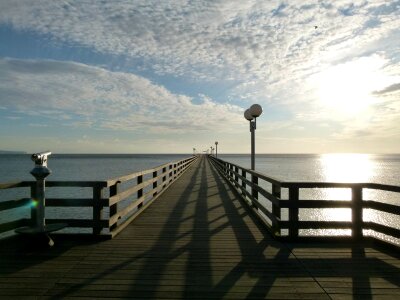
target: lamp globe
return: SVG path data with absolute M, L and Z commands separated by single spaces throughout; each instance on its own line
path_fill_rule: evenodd
M 250 114 L 250 109 L 247 109 L 244 113 L 245 120 L 246 119 L 249 121 L 253 120 L 253 117 L 251 113 Z
M 262 113 L 262 107 L 258 104 L 253 104 L 249 109 L 249 111 L 252 117 L 259 117 Z

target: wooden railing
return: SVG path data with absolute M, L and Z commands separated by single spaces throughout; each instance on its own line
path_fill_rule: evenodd
M 165 164 L 155 168 L 142 171 L 105 181 L 46 181 L 46 193 L 53 188 L 91 188 L 90 196 L 83 198 L 56 198 L 46 197 L 46 209 L 51 207 L 80 208 L 86 208 L 91 209 L 91 215 L 84 218 L 46 218 L 46 224 L 65 222 L 69 228 L 91 228 L 92 234 L 97 235 L 115 236 L 146 208 L 181 175 L 185 172 L 198 157 L 194 156 L 189 158 Z M 35 199 L 35 181 L 21 181 L 23 182 L 6 183 L 0 184 L 0 190 L 6 190 L 24 188 L 30 188 L 30 197 L 0 202 L 0 215 L 15 209 L 30 210 L 30 218 L 21 218 L 5 221 L 0 219 L 0 234 L 9 232 L 23 226 L 34 226 L 35 214 L 36 209 L 31 199 Z
M 330 233 L 326 234 L 327 229 L 333 232 L 340 230 L 346 230 L 351 232 L 349 238 L 356 240 L 362 239 L 366 236 L 364 230 L 374 231 L 372 235 L 367 236 L 372 239 L 390 243 L 400 247 L 400 202 L 392 204 L 363 199 L 363 190 L 368 189 L 400 193 L 400 186 L 371 183 L 341 183 L 319 182 L 285 182 L 225 161 L 209 156 L 213 164 L 216 168 L 242 196 L 254 211 L 267 226 L 270 231 L 276 238 L 288 240 L 313 239 L 321 240 L 335 238 L 339 238 L 338 235 Z M 303 220 L 299 217 L 302 209 L 317 210 L 333 208 L 346 208 L 351 210 L 351 220 L 347 221 L 327 220 Z M 351 189 L 351 199 L 347 200 L 312 200 L 300 199 L 300 192 L 312 189 Z M 368 221 L 363 220 L 364 209 L 372 209 L 378 213 L 388 213 L 397 220 L 389 225 L 382 222 Z M 325 230 L 324 234 L 302 234 L 300 230 Z M 282 211 L 286 212 L 284 217 Z

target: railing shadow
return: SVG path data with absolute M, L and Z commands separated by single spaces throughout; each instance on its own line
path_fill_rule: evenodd
M 379 278 L 398 289 L 400 285 L 400 271 L 397 263 L 391 264 L 391 261 L 396 262 L 400 257 L 397 253 L 379 248 L 371 248 L 377 253 L 368 253 L 365 249 L 371 249 L 368 244 L 343 242 L 334 244 L 322 243 L 293 243 L 280 243 L 279 250 L 273 258 L 262 255 L 256 256 L 259 265 L 263 264 L 270 265 L 277 262 L 288 271 L 285 275 L 278 272 L 272 273 L 266 279 L 265 274 L 254 274 L 260 278 L 247 297 L 263 297 L 267 296 L 274 281 L 283 278 L 311 278 L 320 289 L 322 293 L 331 294 L 345 294 L 364 299 L 372 299 L 373 291 L 370 281 Z M 225 206 L 231 217 L 235 212 L 231 201 L 238 199 L 244 201 L 235 189 L 230 189 L 225 185 L 232 184 L 220 175 L 213 165 L 213 171 Z M 247 254 L 231 273 L 223 280 L 224 284 L 233 286 L 240 277 L 246 272 L 250 272 L 249 268 L 241 268 L 240 265 L 246 265 Z M 243 254 L 245 254 L 246 246 L 250 245 L 255 248 L 261 248 L 270 246 L 271 242 L 263 244 L 254 240 L 246 240 L 246 244 L 240 247 Z M 316 249 L 321 249 L 321 256 L 315 257 Z M 241 230 L 247 231 L 245 226 L 240 226 Z M 299 273 L 295 267 L 299 267 L 303 270 Z M 253 221 L 258 224 L 256 216 Z M 385 294 L 384 287 L 381 292 Z M 229 196 L 231 192 L 234 196 Z M 251 210 L 247 209 L 252 215 Z M 243 203 L 244 207 L 248 205 Z

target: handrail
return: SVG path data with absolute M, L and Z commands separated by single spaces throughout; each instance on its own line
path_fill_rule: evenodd
M 88 216 L 84 219 L 60 218 L 46 218 L 46 224 L 62 222 L 73 228 L 92 228 L 92 234 L 113 237 L 129 224 L 132 220 L 146 208 L 160 195 L 197 160 L 197 156 L 170 162 L 156 167 L 112 179 L 99 181 L 46 181 L 46 187 L 50 189 L 56 187 L 87 188 L 91 188 L 93 195 L 82 198 L 56 198 L 50 197 L 46 199 L 46 207 L 91 208 L 93 212 L 92 216 Z M 26 187 L 30 188 L 30 197 L 0 202 L 0 212 L 23 208 L 31 211 L 31 217 L 0 222 L 0 234 L 9 232 L 22 226 L 31 226 L 35 217 L 35 208 L 32 201 L 35 197 L 35 181 L 23 181 L 19 182 L 0 183 L 0 190 L 22 188 Z M 121 184 L 125 185 L 124 191 L 120 188 Z
M 363 220 L 364 209 L 373 209 L 382 213 L 387 213 L 395 217 L 400 218 L 400 204 L 392 204 L 363 199 L 363 189 L 372 189 L 400 193 L 400 186 L 374 183 L 349 183 L 327 182 L 287 182 L 266 175 L 214 157 L 208 156 L 212 163 L 219 172 L 241 195 L 260 219 L 264 222 L 273 236 L 279 239 L 292 240 L 306 239 L 311 237 L 301 233 L 301 230 L 330 229 L 345 229 L 351 231 L 350 239 L 359 240 L 365 238 L 364 230 L 371 230 L 376 233 L 384 235 L 399 242 L 393 242 L 378 236 L 369 236 L 368 238 L 386 243 L 394 244 L 400 248 L 400 229 L 392 225 Z M 338 221 L 304 220 L 300 219 L 300 212 L 304 209 L 325 209 L 327 208 L 346 208 L 351 210 L 351 221 Z M 305 189 L 314 189 L 343 188 L 351 189 L 351 200 L 328 200 L 324 199 L 314 200 L 300 199 L 300 190 Z M 325 235 L 312 235 L 313 239 L 321 239 L 337 238 L 337 235 Z M 286 190 L 287 198 L 283 200 L 281 193 Z M 287 218 L 282 218 L 282 212 L 287 210 Z M 270 191 L 263 187 L 270 184 Z

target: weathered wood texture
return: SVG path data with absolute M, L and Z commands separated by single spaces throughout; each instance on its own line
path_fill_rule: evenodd
M 105 241 L 87 240 L 70 236 L 55 236 L 55 247 L 41 250 L 37 242 L 16 238 L 0 241 L 0 298 L 44 299 L 109 298 L 154 299 L 351 299 L 395 299 L 400 293 L 399 252 L 355 244 L 293 244 L 274 241 L 264 227 L 242 203 L 240 195 L 231 188 L 210 164 L 205 157 L 198 161 L 133 222 L 114 239 Z

